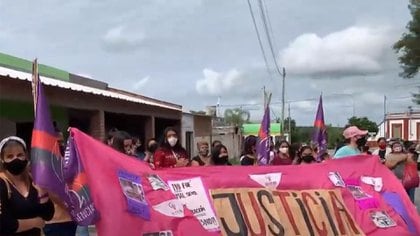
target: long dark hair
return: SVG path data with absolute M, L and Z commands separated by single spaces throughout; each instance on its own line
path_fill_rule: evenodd
M 253 151 L 253 147 L 256 147 L 257 143 L 257 137 L 253 135 L 252 135 L 245 137 L 243 151 L 242 155 L 251 155 L 256 154 Z
M 228 151 L 226 147 L 222 144 L 218 145 L 217 145 L 212 149 L 211 154 L 211 159 L 212 163 L 216 164 L 217 162 L 218 164 L 218 159 L 222 149 L 226 149 L 224 150 Z
M 171 149 L 175 151 L 184 150 L 184 149 L 180 143 L 180 139 L 178 130 L 173 127 L 166 127 L 164 131 L 160 141 L 160 147 L 163 148 L 171 150 L 169 149 Z M 171 131 L 175 132 L 178 137 L 177 143 L 176 143 L 174 147 L 171 147 L 167 140 L 166 136 L 169 131 Z
M 132 138 L 130 134 L 124 131 L 117 131 L 114 133 L 112 147 L 122 153 L 125 153 L 124 144 L 124 140 L 130 139 Z

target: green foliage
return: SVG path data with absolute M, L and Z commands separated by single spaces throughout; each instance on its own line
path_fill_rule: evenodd
M 287 117 L 284 121 L 284 131 L 287 133 L 289 133 L 289 119 L 290 121 L 290 128 L 292 132 L 294 132 L 296 128 L 296 121 L 293 119 L 289 117 Z M 280 123 L 279 121 L 278 123 Z
M 235 108 L 233 109 L 226 109 L 224 113 L 224 119 L 226 124 L 235 126 L 242 127 L 243 124 L 247 122 L 249 122 L 250 116 L 250 115 L 249 111 L 241 109 L 242 108 Z
M 198 111 L 190 110 L 190 113 L 194 115 L 206 115 L 206 111 L 200 111 L 202 110 Z
M 331 149 L 335 148 L 337 141 L 342 140 L 343 140 L 343 134 L 342 136 L 343 128 L 337 127 L 333 127 L 330 125 L 327 126 L 328 140 L 328 148 Z
M 412 16 L 412 20 L 406 25 L 407 32 L 403 34 L 400 40 L 394 44 L 394 48 L 397 53 L 399 53 L 399 62 L 403 70 L 400 74 L 403 78 L 412 78 L 419 72 L 420 64 L 420 0 L 410 0 L 410 3 L 408 7 Z
M 357 117 L 353 116 L 348 120 L 348 124 L 353 126 L 357 126 L 360 129 L 364 130 L 368 130 L 369 132 L 373 132 L 377 133 L 378 131 L 378 127 L 376 123 L 376 122 L 371 121 L 366 117 Z

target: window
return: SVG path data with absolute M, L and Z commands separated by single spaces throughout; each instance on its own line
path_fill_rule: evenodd
M 417 138 L 416 136 L 417 141 L 420 141 L 420 122 L 417 122 L 416 125 L 416 132 Z
M 392 124 L 392 138 L 402 138 L 402 124 Z
M 194 153 L 192 152 L 194 151 L 193 146 L 193 132 L 191 132 L 187 131 L 185 134 L 186 139 L 185 142 L 186 140 L 185 148 L 190 158 L 191 158 Z

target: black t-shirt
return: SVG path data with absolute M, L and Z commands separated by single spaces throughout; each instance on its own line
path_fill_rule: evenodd
M 30 230 L 18 233 L 14 233 L 18 228 L 18 219 L 28 219 L 38 217 L 40 217 L 47 221 L 52 219 L 54 212 L 54 206 L 51 200 L 43 204 L 39 204 L 38 193 L 37 191 L 31 184 L 28 195 L 26 198 L 19 193 L 18 190 L 13 187 L 11 183 L 8 184 L 9 188 L 6 185 L 5 180 L 0 178 L 0 235 L 3 236 L 9 235 L 24 236 L 34 236 L 41 235 L 41 230 L 38 228 L 34 228 Z
M 385 159 L 386 149 L 384 150 L 379 150 L 378 154 L 383 161 Z
M 192 161 L 195 161 L 199 163 L 199 166 L 204 166 L 205 165 L 205 161 L 204 163 L 199 156 L 196 156 L 192 158 Z
M 256 160 L 255 159 L 250 157 L 247 155 L 246 155 L 242 157 L 240 162 L 241 164 L 241 165 L 245 166 L 254 165 Z

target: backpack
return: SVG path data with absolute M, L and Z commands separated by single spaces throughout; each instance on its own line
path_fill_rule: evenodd
M 415 163 L 406 163 L 404 167 L 404 172 L 402 180 L 402 183 L 405 189 L 409 189 L 418 187 L 419 185 L 420 179 L 417 170 L 417 164 Z

